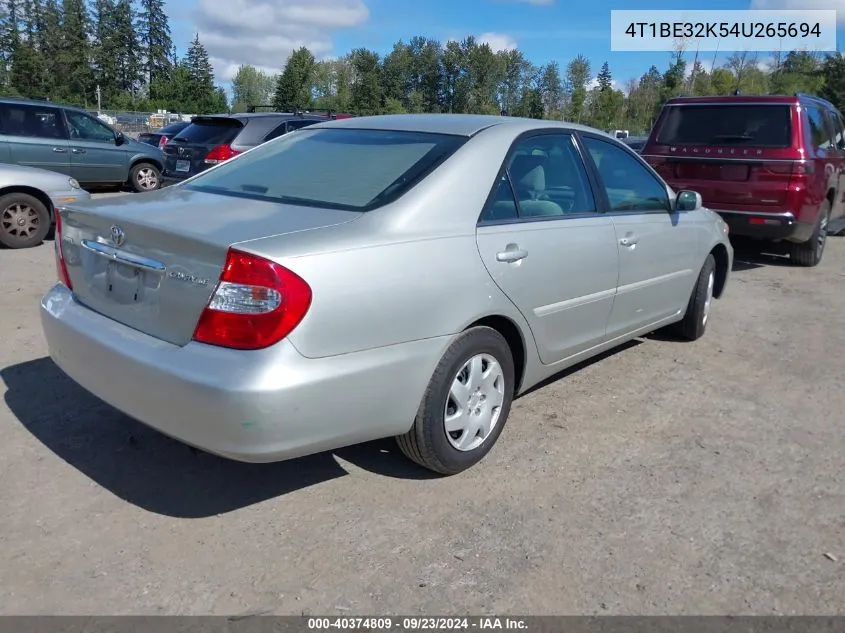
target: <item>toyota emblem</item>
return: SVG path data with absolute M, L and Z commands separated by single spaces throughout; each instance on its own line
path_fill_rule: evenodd
M 125 232 L 121 227 L 117 225 L 113 225 L 110 229 L 111 237 L 114 246 L 119 247 L 124 243 L 125 239 Z

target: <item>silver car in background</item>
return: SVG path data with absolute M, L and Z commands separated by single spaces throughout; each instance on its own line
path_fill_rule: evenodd
M 37 168 L 0 163 L 0 245 L 10 248 L 26 248 L 39 245 L 48 234 L 53 222 L 54 210 L 58 205 L 82 202 L 90 199 L 90 194 L 81 188 L 76 180 L 60 173 Z
M 497 441 L 508 417 L 512 398 L 565 368 L 650 331 L 671 325 L 682 339 L 699 339 L 709 322 L 713 300 L 723 293 L 734 258 L 724 222 L 693 192 L 673 192 L 633 151 L 598 130 L 557 122 L 471 115 L 394 115 L 324 122 L 274 140 L 171 188 L 140 197 L 126 196 L 61 210 L 57 238 L 60 281 L 42 298 L 42 322 L 52 359 L 79 384 L 123 412 L 183 442 L 232 459 L 251 462 L 275 461 L 394 435 L 406 456 L 437 473 L 454 474 L 478 463 Z

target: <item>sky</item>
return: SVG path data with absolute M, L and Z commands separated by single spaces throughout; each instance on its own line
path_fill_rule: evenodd
M 419 35 L 444 41 L 473 35 L 496 50 L 517 47 L 538 66 L 556 60 L 564 71 L 566 64 L 578 54 L 584 54 L 591 62 L 594 76 L 606 60 L 618 86 L 645 73 L 652 64 L 665 71 L 671 52 L 611 52 L 609 30 L 611 9 L 712 9 L 836 9 L 838 21 L 837 41 L 845 42 L 845 0 L 166 0 L 175 43 L 180 54 L 197 32 L 209 52 L 218 82 L 226 86 L 240 64 L 250 64 L 274 73 L 281 70 L 291 50 L 306 45 L 318 59 L 342 55 L 357 47 L 366 47 L 385 55 L 396 41 Z M 716 65 L 723 63 L 727 54 L 719 54 Z M 702 54 L 710 65 L 713 53 Z

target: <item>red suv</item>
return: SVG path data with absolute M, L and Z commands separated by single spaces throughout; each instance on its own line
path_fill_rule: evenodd
M 719 213 L 729 225 L 732 235 L 786 243 L 793 264 L 815 267 L 821 260 L 828 232 L 845 222 L 845 131 L 842 116 L 832 104 L 822 99 L 799 94 L 793 97 L 777 96 L 738 96 L 671 99 L 665 104 L 642 152 L 643 156 L 675 190 L 694 190 L 700 193 L 706 206 Z

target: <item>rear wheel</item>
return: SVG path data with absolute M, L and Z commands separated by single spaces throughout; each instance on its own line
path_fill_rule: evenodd
M 157 190 L 161 185 L 161 177 L 159 169 L 156 166 L 149 163 L 139 163 L 132 167 L 130 174 L 129 183 L 135 192 L 143 192 Z
M 489 452 L 501 433 L 508 416 L 513 395 L 515 374 L 512 354 L 506 341 L 495 329 L 478 326 L 463 333 L 449 347 L 435 370 L 424 396 L 411 430 L 396 439 L 403 453 L 414 462 L 437 473 L 449 475 L 458 473 L 476 464 Z
M 829 220 L 830 210 L 830 203 L 826 201 L 820 210 L 819 217 L 815 226 L 811 239 L 803 243 L 790 243 L 790 259 L 793 264 L 805 267 L 813 267 L 819 264 L 823 255 L 827 238 L 827 228 Z
M 49 232 L 51 223 L 51 217 L 47 207 L 39 200 L 31 195 L 20 193 L 11 193 L 0 197 L 0 244 L 6 247 L 15 249 L 34 247 L 41 243 Z

